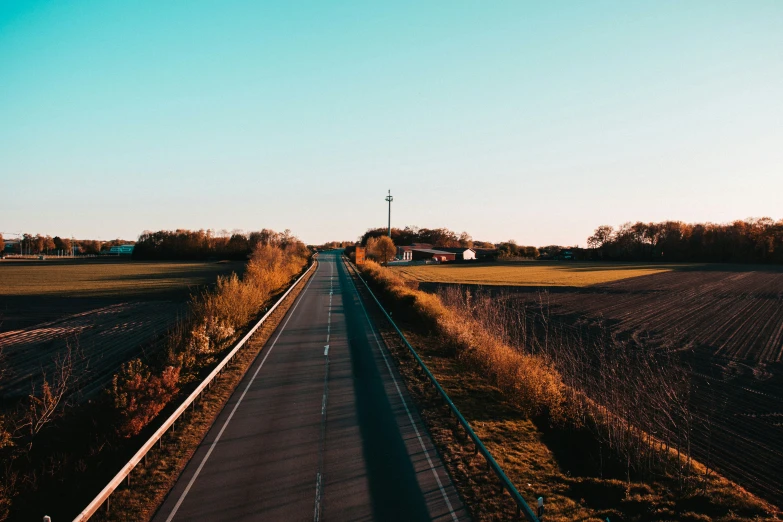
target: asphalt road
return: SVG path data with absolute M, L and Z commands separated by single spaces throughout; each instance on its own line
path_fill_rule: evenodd
M 335 521 L 372 520 L 406 521 L 470 519 L 401 380 L 336 251 L 321 254 L 318 269 L 261 352 L 155 516 L 154 521 L 330 520 Z

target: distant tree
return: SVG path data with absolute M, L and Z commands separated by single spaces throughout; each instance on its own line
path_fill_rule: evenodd
M 613 226 L 603 225 L 597 228 L 592 236 L 587 239 L 587 243 L 589 248 L 601 248 L 612 239 L 612 235 L 614 231 Z
M 85 240 L 80 242 L 80 247 L 83 253 L 90 255 L 96 255 L 100 253 L 102 245 L 100 241 L 94 240 Z
M 519 248 L 514 239 L 501 243 L 497 244 L 498 253 L 500 258 L 506 258 L 517 257 L 520 255 Z
M 66 238 L 64 239 L 58 236 L 54 236 L 53 240 L 55 244 L 55 249 L 62 250 L 64 254 L 69 254 L 71 250 L 71 240 Z
M 43 242 L 43 250 L 45 250 L 48 254 L 51 250 L 55 249 L 55 244 L 52 237 L 48 235 L 44 237 Z
M 39 254 L 44 252 L 45 244 L 45 238 L 37 233 L 33 240 L 33 246 L 34 253 Z
M 459 239 L 458 239 L 460 247 L 471 248 L 473 247 L 473 240 L 471 236 L 467 232 L 463 231 L 459 236 Z
M 230 237 L 227 247 L 229 257 L 239 259 L 249 255 L 251 251 L 248 239 L 244 234 L 236 233 Z
M 539 251 L 536 247 L 532 246 L 527 246 L 525 247 L 524 248 L 524 257 L 532 259 L 535 259 L 539 257 Z
M 394 259 L 396 252 L 396 248 L 391 238 L 385 236 L 377 239 L 374 247 L 375 249 L 376 257 L 383 262 L 386 263 Z
M 767 217 L 735 221 L 728 224 L 699 223 L 689 224 L 678 221 L 668 221 L 656 223 L 625 223 L 614 231 L 608 226 L 599 227 L 594 235 L 588 238 L 588 247 L 599 248 L 602 256 L 609 259 L 624 260 L 650 260 L 720 262 L 740 262 L 783 263 L 783 220 L 777 221 Z

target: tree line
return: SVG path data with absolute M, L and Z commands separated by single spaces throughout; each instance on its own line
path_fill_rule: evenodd
M 783 220 L 775 221 L 769 217 L 738 220 L 728 224 L 698 223 L 690 224 L 679 221 L 669 221 L 654 223 L 626 223 L 617 228 L 605 225 L 599 226 L 587 240 L 589 257 L 597 259 L 633 261 L 663 260 L 668 261 L 768 263 L 783 263 Z
M 211 230 L 201 230 L 195 231 L 180 229 L 172 231 L 146 231 L 140 235 L 133 252 L 133 258 L 141 260 L 205 260 L 210 258 L 244 260 L 260 245 L 267 245 L 284 248 L 292 244 L 300 244 L 299 240 L 288 230 L 278 232 L 268 229 L 247 233 L 239 231 L 217 233 Z
M 24 233 L 18 241 L 10 242 L 11 246 L 10 253 L 14 254 L 37 255 L 62 254 L 71 255 L 96 255 L 107 252 L 114 246 L 129 244 L 134 242 L 119 239 L 104 241 L 85 239 L 74 239 L 57 236 Z M 5 252 L 6 242 L 0 233 L 0 253 Z
M 470 234 L 464 231 L 458 234 L 448 228 L 421 228 L 414 226 L 407 226 L 403 229 L 391 228 L 391 238 L 395 246 L 409 246 L 415 244 L 428 244 L 436 247 L 453 248 L 460 247 L 488 251 L 491 257 L 503 258 L 529 258 L 534 259 L 539 257 L 539 251 L 536 247 L 518 245 L 514 239 L 498 243 L 474 240 Z M 373 239 L 389 236 L 389 228 L 373 228 L 366 231 L 359 239 L 359 245 L 368 247 Z

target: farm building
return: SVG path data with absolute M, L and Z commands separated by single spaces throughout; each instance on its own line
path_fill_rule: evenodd
M 455 260 L 477 260 L 476 253 L 473 249 L 465 247 L 436 247 L 440 250 L 446 252 L 455 253 Z
M 414 248 L 411 250 L 412 260 L 434 260 L 440 262 L 445 262 L 454 261 L 456 258 L 456 253 L 448 252 L 442 250 Z
M 413 247 L 409 246 L 401 246 L 397 248 L 397 258 L 403 261 L 410 261 L 413 259 L 412 255 L 412 251 Z

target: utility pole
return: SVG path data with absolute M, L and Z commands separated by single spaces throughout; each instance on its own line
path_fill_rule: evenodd
M 389 189 L 387 197 L 385 199 L 388 203 L 388 235 L 390 239 L 391 237 L 391 226 L 390 222 L 391 206 L 391 202 L 393 201 L 393 197 L 391 195 Z

